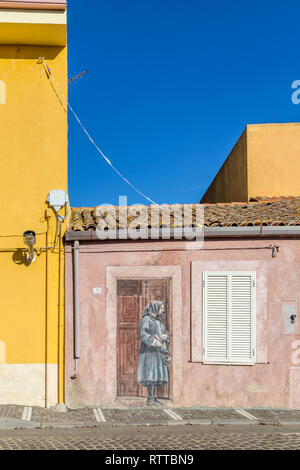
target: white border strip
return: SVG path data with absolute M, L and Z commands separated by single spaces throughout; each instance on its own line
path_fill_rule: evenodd
M 26 421 L 30 421 L 31 420 L 32 412 L 32 407 L 24 407 L 23 413 L 22 416 L 22 420 Z
M 1 9 L 0 14 L 0 23 L 27 24 L 39 24 L 62 25 L 66 25 L 67 21 L 67 15 L 66 11 L 53 11 L 45 10 L 41 11 L 37 10 L 24 10 L 20 9 L 16 10 L 8 9 Z
M 32 407 L 28 407 L 27 417 L 26 419 L 27 421 L 31 421 L 32 411 Z
M 98 411 L 97 409 L 93 409 L 93 411 L 95 418 L 97 422 L 101 422 L 100 415 L 99 417 Z
M 106 418 L 105 418 L 103 413 L 101 409 L 100 408 L 96 408 L 94 409 L 93 410 L 93 411 L 95 418 L 97 422 L 106 422 Z
M 25 406 L 23 412 L 22 416 L 22 420 L 26 420 L 27 412 L 28 412 L 28 408 L 26 407 Z
M 101 409 L 99 408 L 97 408 L 97 409 L 101 422 L 106 422 L 106 419 Z
M 248 418 L 249 419 L 254 420 L 258 420 L 258 418 L 254 416 L 247 412 L 248 411 L 236 409 L 235 411 L 240 414 Z
M 172 411 L 168 409 L 166 409 L 162 410 L 166 413 L 172 418 L 176 421 L 182 421 L 183 419 L 183 418 L 173 411 Z

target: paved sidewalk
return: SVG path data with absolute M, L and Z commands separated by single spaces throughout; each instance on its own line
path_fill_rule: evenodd
M 74 428 L 79 427 L 134 426 L 211 425 L 296 425 L 300 425 L 300 410 L 256 408 L 204 408 L 200 407 L 180 408 L 159 407 L 151 408 L 138 407 L 118 408 L 101 407 L 70 410 L 66 412 L 58 412 L 55 408 L 49 409 L 34 407 L 28 407 L 12 405 L 1 405 L 0 410 L 0 429 L 35 428 Z

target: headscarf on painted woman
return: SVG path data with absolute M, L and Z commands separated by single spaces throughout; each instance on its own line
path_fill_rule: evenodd
M 142 315 L 143 318 L 145 315 L 149 315 L 154 314 L 162 318 L 165 318 L 165 315 L 160 313 L 161 308 L 164 304 L 164 302 L 156 300 L 152 300 L 154 301 L 150 301 L 146 307 Z

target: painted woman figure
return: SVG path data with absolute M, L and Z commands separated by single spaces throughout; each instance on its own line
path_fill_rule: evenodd
M 164 311 L 164 303 L 160 301 L 151 301 L 144 310 L 139 329 L 139 336 L 141 341 L 138 370 L 138 382 L 148 389 L 147 405 L 151 406 L 159 404 L 155 397 L 155 388 L 160 385 L 167 384 L 169 375 L 168 371 L 170 362 L 169 347 L 170 337 L 161 319 L 165 318 Z

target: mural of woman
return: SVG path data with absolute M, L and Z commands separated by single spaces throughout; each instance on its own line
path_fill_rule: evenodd
M 148 389 L 147 405 L 151 406 L 155 406 L 159 404 L 155 397 L 155 388 L 160 385 L 167 384 L 169 379 L 169 367 L 170 359 L 169 348 L 170 336 L 166 329 L 162 319 L 165 318 L 164 311 L 164 303 L 160 301 L 154 300 L 149 303 L 143 313 L 139 329 L 139 337 L 141 341 L 138 370 L 138 382 Z

